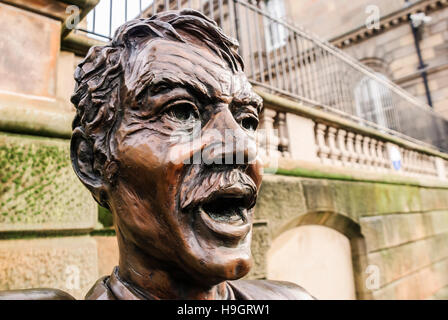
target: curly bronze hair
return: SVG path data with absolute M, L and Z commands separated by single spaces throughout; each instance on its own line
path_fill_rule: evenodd
M 92 193 L 97 202 L 106 207 L 99 189 L 101 182 L 97 179 L 83 179 L 85 168 L 79 163 L 90 163 L 92 172 L 99 177 L 111 179 L 109 169 L 113 157 L 110 144 L 110 138 L 119 122 L 121 113 L 121 92 L 123 85 L 123 73 L 129 57 L 132 52 L 139 49 L 139 45 L 144 41 L 161 38 L 184 43 L 191 43 L 191 39 L 180 34 L 187 34 L 199 40 L 229 65 L 233 72 L 243 71 L 244 67 L 242 59 L 238 53 L 238 41 L 224 34 L 221 28 L 212 20 L 197 11 L 189 9 L 177 11 L 168 11 L 155 15 L 150 18 L 131 20 L 119 27 L 111 41 L 103 46 L 96 46 L 91 48 L 84 59 L 80 62 L 75 72 L 76 87 L 70 101 L 76 106 L 76 114 L 72 124 L 71 157 L 74 169 L 80 179 Z M 144 89 L 134 84 L 134 87 L 126 87 L 127 93 L 135 96 Z

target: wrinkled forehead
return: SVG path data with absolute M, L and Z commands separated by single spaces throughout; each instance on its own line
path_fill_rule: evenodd
M 208 96 L 213 99 L 225 99 L 237 96 L 243 99 L 258 100 L 259 98 L 252 90 L 251 86 L 243 72 L 233 72 L 226 60 L 220 57 L 210 49 L 205 46 L 160 39 L 150 41 L 130 57 L 125 73 L 125 81 L 128 88 L 136 96 L 149 86 L 162 85 L 175 87 L 180 86 Z

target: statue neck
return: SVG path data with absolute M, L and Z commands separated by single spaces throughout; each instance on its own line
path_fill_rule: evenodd
M 174 277 L 172 270 L 167 270 L 166 264 L 152 258 L 148 260 L 148 256 L 133 244 L 123 240 L 117 231 L 117 236 L 120 254 L 118 276 L 137 292 L 149 299 L 173 299 L 196 300 L 219 300 L 228 298 L 227 287 L 225 282 L 212 286 L 201 286 L 192 282 L 181 280 L 187 278 L 188 275 Z

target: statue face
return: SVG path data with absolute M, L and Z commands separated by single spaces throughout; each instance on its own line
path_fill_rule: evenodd
M 125 71 L 122 98 L 124 112 L 111 143 L 119 169 L 114 184 L 108 187 L 109 204 L 114 213 L 117 232 L 124 241 L 130 242 L 150 258 L 170 268 L 173 275 L 208 285 L 244 276 L 251 267 L 250 248 L 254 204 L 261 181 L 262 165 L 256 155 L 255 129 L 258 123 L 258 113 L 261 106 L 261 99 L 251 91 L 251 87 L 243 73 L 234 73 L 221 58 L 203 45 L 199 46 L 159 39 L 148 43 L 130 57 Z M 147 89 L 141 92 L 137 89 L 147 82 Z

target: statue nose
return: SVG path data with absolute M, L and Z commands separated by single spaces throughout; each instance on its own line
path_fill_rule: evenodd
M 203 133 L 203 162 L 207 164 L 249 164 L 255 160 L 257 151 L 256 146 L 255 135 L 244 129 L 241 126 L 235 119 L 233 115 L 228 108 L 224 108 L 215 114 L 213 119 L 205 126 Z

